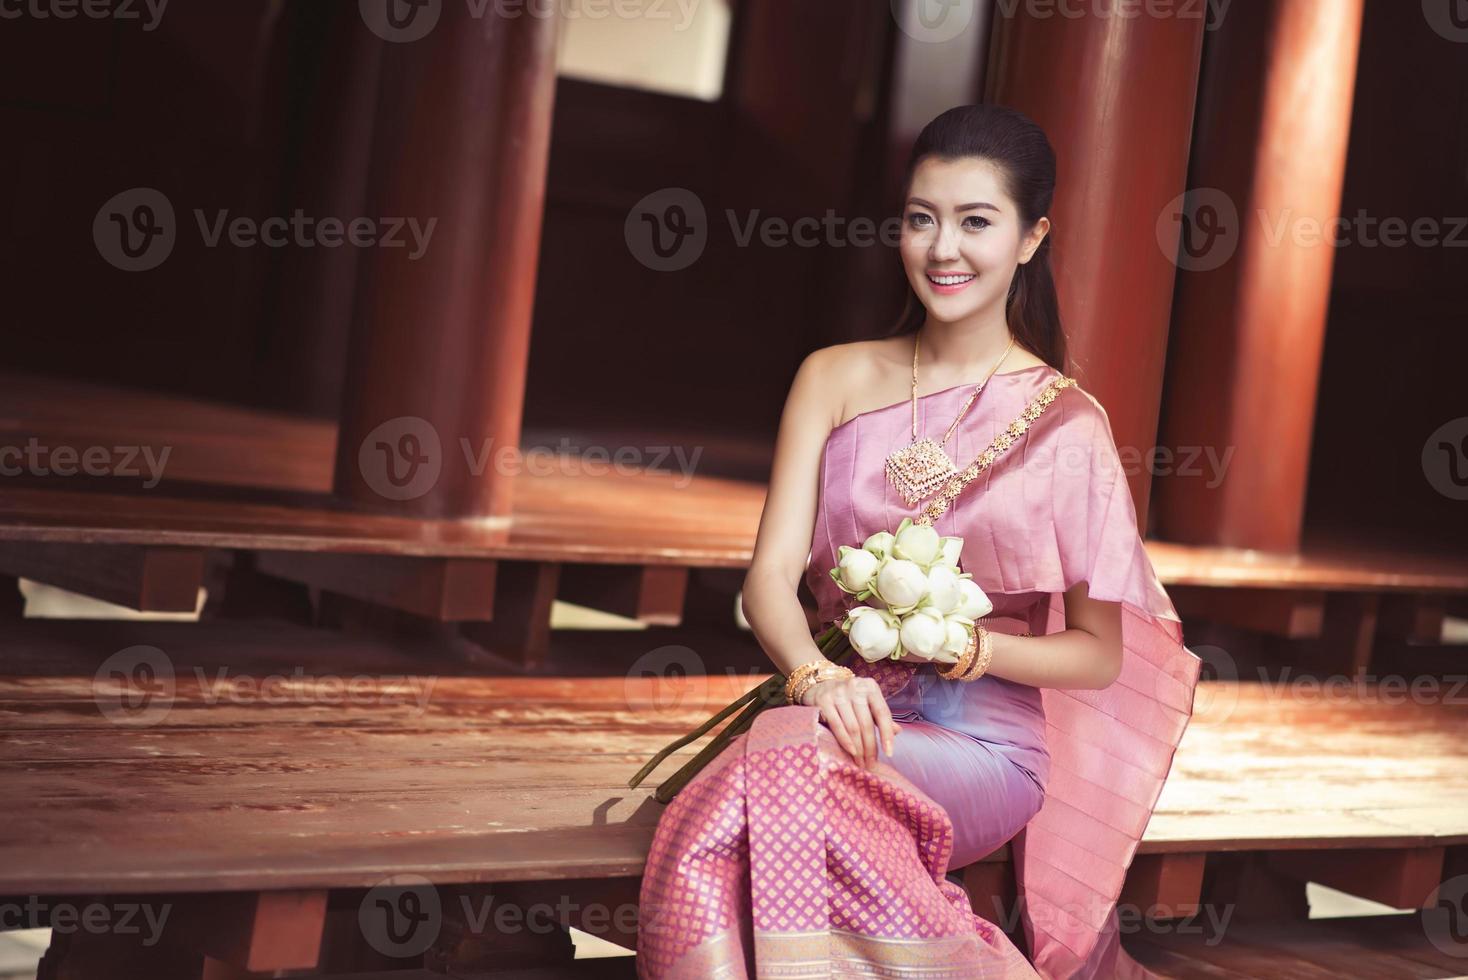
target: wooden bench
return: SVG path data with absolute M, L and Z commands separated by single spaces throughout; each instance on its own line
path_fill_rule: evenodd
M 480 647 L 530 673 L 547 666 L 551 603 L 557 598 L 630 616 L 650 625 L 677 625 L 692 602 L 691 570 L 729 571 L 706 604 L 728 618 L 738 571 L 750 562 L 766 487 L 754 481 L 676 472 L 520 474 L 510 517 L 483 521 L 433 521 L 347 510 L 329 496 L 337 435 L 335 423 L 85 382 L 0 374 L 0 446 L 35 438 L 44 446 L 150 447 L 156 457 L 169 451 L 164 480 L 150 490 L 127 478 L 74 476 L 43 479 L 8 477 L 0 497 L 0 576 L 30 578 L 145 611 L 193 611 L 201 585 L 211 576 L 243 595 L 263 577 L 434 622 L 455 622 Z M 1421 644 L 1435 642 L 1448 612 L 1468 613 L 1468 558 L 1349 541 L 1320 538 L 1295 555 L 1149 542 L 1151 560 L 1182 614 L 1311 645 L 1291 652 L 1292 661 L 1352 674 L 1370 667 L 1374 650 L 1388 653 L 1386 664 L 1442 669 L 1461 662 L 1461 646 L 1434 660 Z M 747 471 L 755 454 L 723 439 L 719 455 Z M 608 432 L 604 444 L 628 441 Z
M 0 895 L 168 902 L 187 923 L 156 950 L 130 950 L 151 964 L 166 951 L 218 976 L 323 965 L 347 971 L 385 968 L 381 952 L 363 948 L 362 909 L 402 902 L 412 887 L 428 887 L 450 911 L 441 914 L 454 956 L 530 964 L 569 955 L 546 937 L 485 935 L 452 909 L 566 903 L 569 924 L 628 946 L 639 875 L 661 808 L 649 794 L 693 749 L 675 756 L 637 791 L 625 780 L 655 751 L 761 676 L 623 677 L 617 664 L 602 678 L 483 677 L 466 670 L 424 676 L 419 652 L 395 643 L 269 623 L 27 622 L 12 624 L 0 642 L 0 769 L 12 810 L 0 851 Z M 1173 771 L 1129 874 L 1123 903 L 1183 917 L 1203 905 L 1233 904 L 1241 917 L 1303 918 L 1305 881 L 1316 881 L 1401 908 L 1429 905 L 1437 882 L 1468 871 L 1468 745 L 1461 737 L 1468 715 L 1463 695 L 1413 705 L 1365 692 L 1338 703 L 1308 694 L 1204 681 Z M 979 914 L 1013 899 L 1007 846 L 964 871 Z M 89 937 L 77 933 L 55 957 L 85 962 Z M 123 699 L 149 685 L 159 699 Z
M 1299 980 L 1399 980 L 1403 978 L 1462 978 L 1468 947 L 1434 944 L 1420 913 L 1377 916 L 1353 916 L 1281 923 L 1258 922 L 1231 923 L 1220 932 L 1205 924 L 1190 924 L 1186 929 L 1167 925 L 1139 930 L 1122 941 L 1128 952 L 1146 967 L 1164 977 L 1235 980 L 1290 977 Z

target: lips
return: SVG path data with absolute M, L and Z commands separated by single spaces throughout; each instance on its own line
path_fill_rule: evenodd
M 940 294 L 951 294 L 959 292 L 976 279 L 976 275 L 968 273 L 942 273 L 926 272 L 926 277 L 933 291 Z

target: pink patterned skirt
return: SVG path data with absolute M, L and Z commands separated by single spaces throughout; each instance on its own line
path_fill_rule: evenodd
M 661 816 L 641 886 L 637 966 L 643 980 L 682 978 L 1038 978 L 1038 974 L 1000 928 L 974 913 L 965 890 L 945 877 L 955 843 L 954 827 L 945 809 L 884 759 L 871 771 L 854 762 L 820 720 L 819 708 L 792 705 L 768 709 L 680 791 Z M 911 727 L 897 737 L 896 756 Z

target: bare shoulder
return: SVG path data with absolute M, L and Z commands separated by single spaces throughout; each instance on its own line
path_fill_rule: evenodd
M 898 345 L 904 338 L 883 338 L 874 340 L 855 341 L 831 345 L 811 352 L 810 358 L 821 367 L 825 382 L 845 387 L 869 380 L 886 370 L 900 369 L 905 365 Z M 906 363 L 910 364 L 910 341 L 907 346 Z
M 833 427 L 851 414 L 848 393 L 886 389 L 905 386 L 911 366 L 911 340 L 905 337 L 891 337 L 834 344 L 814 351 L 806 358 L 810 368 L 818 377 L 820 386 L 830 394 L 830 422 Z

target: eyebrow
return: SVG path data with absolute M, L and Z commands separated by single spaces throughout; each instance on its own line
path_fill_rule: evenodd
M 996 205 L 986 202 L 974 202 L 957 206 L 954 210 L 959 212 L 978 209 L 988 209 L 1002 214 L 1002 210 Z M 909 203 L 923 206 L 933 210 L 939 210 L 935 205 L 921 198 L 914 197 L 909 199 Z

